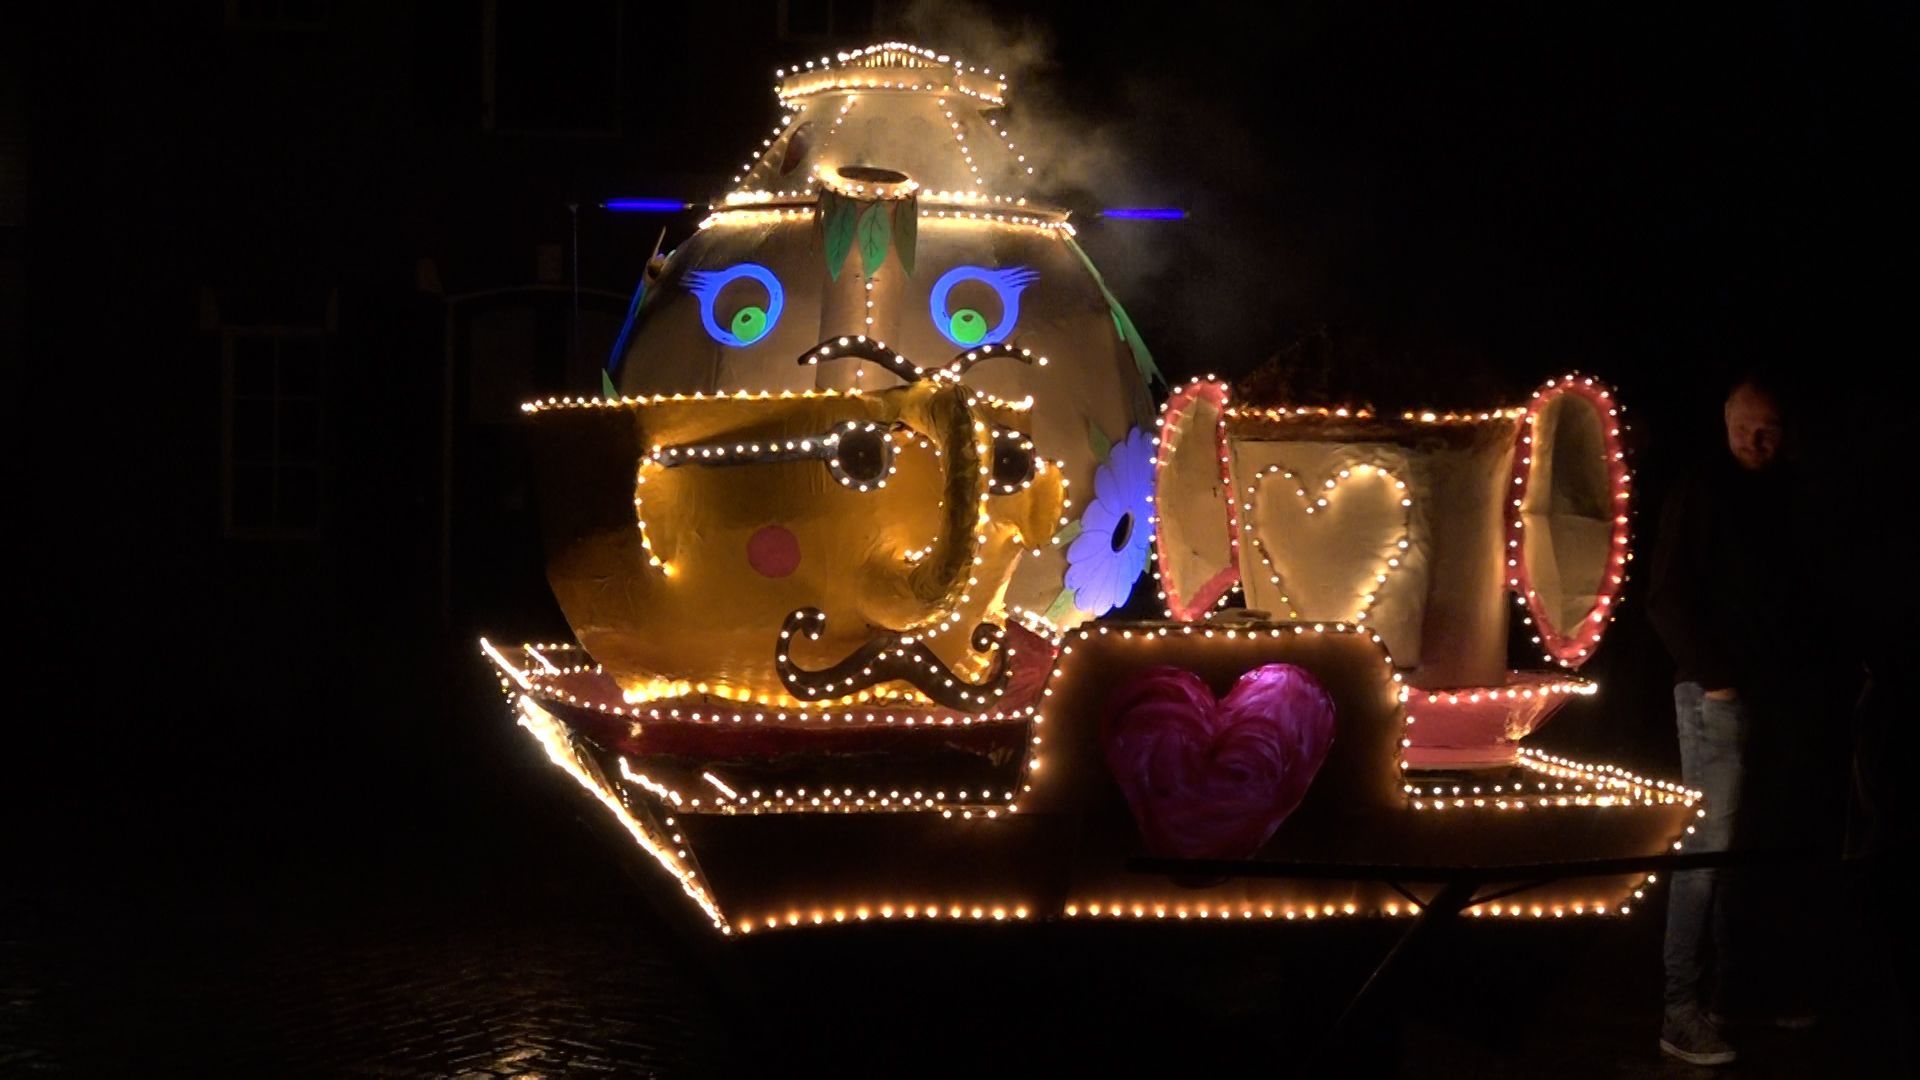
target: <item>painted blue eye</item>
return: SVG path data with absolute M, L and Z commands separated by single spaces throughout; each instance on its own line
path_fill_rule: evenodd
M 975 266 L 960 266 L 949 270 L 936 281 L 929 298 L 930 313 L 936 329 L 954 345 L 963 348 L 1002 343 L 1011 335 L 1018 322 L 1020 293 L 1040 275 L 1021 266 L 998 270 Z M 1002 314 L 998 324 L 989 328 L 984 314 L 971 306 L 949 311 L 949 294 L 956 285 L 967 281 L 981 282 L 992 288 L 1000 301 Z
M 777 277 L 764 266 L 752 263 L 741 263 L 720 271 L 692 271 L 686 274 L 682 284 L 699 299 L 702 323 L 709 336 L 724 347 L 743 347 L 751 345 L 765 337 L 777 324 L 784 307 L 784 290 Z M 766 307 L 748 302 L 732 311 L 717 313 L 714 307 L 724 286 L 742 278 L 751 279 L 763 287 L 768 297 Z M 724 326 L 717 316 L 724 316 Z

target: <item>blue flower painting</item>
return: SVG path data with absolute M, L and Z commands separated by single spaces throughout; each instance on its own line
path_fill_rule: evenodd
M 1106 462 L 1097 468 L 1094 478 L 1094 496 L 1082 515 L 1080 532 L 1068 548 L 1065 584 L 1073 593 L 1075 607 L 1096 618 L 1123 604 L 1146 566 L 1153 533 L 1154 442 L 1146 432 L 1136 427 L 1122 440 L 1113 444 Z

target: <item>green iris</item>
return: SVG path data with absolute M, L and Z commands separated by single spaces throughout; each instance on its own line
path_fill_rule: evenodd
M 950 316 L 949 329 L 953 339 L 967 346 L 975 345 L 985 338 L 988 332 L 988 328 L 982 315 L 976 310 L 964 307 Z
M 743 344 L 750 344 L 759 339 L 767 331 L 767 314 L 763 308 L 755 305 L 750 305 L 739 310 L 731 319 L 730 332 Z

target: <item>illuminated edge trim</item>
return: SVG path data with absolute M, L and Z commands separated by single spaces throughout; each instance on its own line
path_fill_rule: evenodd
M 1538 631 L 1536 639 L 1548 660 L 1569 669 L 1583 665 L 1591 657 L 1614 618 L 1632 556 L 1630 546 L 1630 510 L 1631 476 L 1626 464 L 1619 405 L 1610 386 L 1576 373 L 1548 381 L 1534 396 L 1517 435 L 1512 476 L 1515 490 L 1507 532 L 1508 588 L 1527 613 L 1524 620 Z M 1570 632 L 1553 624 L 1537 598 L 1525 560 L 1523 511 L 1532 477 L 1532 433 L 1538 414 L 1554 400 L 1570 393 L 1581 398 L 1600 415 L 1612 501 L 1616 504 L 1610 536 L 1610 555 L 1595 602 Z
M 551 761 L 569 775 L 612 813 L 638 845 L 677 881 L 683 891 L 702 911 L 722 934 L 731 935 L 732 927 L 702 882 L 698 867 L 687 864 L 629 812 L 620 798 L 591 772 L 572 744 L 572 737 L 561 722 L 536 704 L 529 695 L 521 694 L 517 699 L 518 725 L 526 729 L 543 748 Z M 666 818 L 669 828 L 673 819 Z
M 1155 486 L 1154 494 L 1157 519 L 1159 482 L 1164 464 L 1176 448 L 1172 441 L 1175 425 L 1203 398 L 1213 403 L 1218 414 L 1215 436 L 1220 466 L 1220 476 L 1226 512 L 1229 547 L 1228 565 L 1201 584 L 1184 600 L 1166 557 L 1161 530 L 1155 529 L 1155 563 L 1160 579 L 1160 591 L 1167 617 L 1184 622 L 1197 620 L 1227 599 L 1240 580 L 1238 500 L 1234 496 L 1226 431 L 1226 420 L 1231 395 L 1229 386 L 1211 375 L 1191 380 L 1171 393 L 1156 421 Z
M 1655 802 L 1681 802 L 1694 808 L 1696 820 L 1705 814 L 1702 794 L 1677 784 L 1642 778 L 1610 765 L 1591 766 L 1522 747 L 1520 764 L 1553 777 L 1591 779 L 1640 798 L 1616 798 L 1611 802 L 1594 802 L 1609 796 L 1597 794 L 1585 802 L 1563 791 L 1508 800 L 1516 805 L 1490 808 L 1467 797 L 1453 799 L 1415 798 L 1412 789 L 1403 784 L 1411 811 L 1434 811 L 1452 808 L 1473 812 L 1577 807 L 1651 805 L 1644 793 L 1647 788 L 1664 793 Z M 876 913 L 883 919 L 891 919 L 895 910 L 908 920 L 918 916 L 905 914 L 909 906 L 918 907 L 922 918 L 978 921 L 1022 921 L 1033 915 L 1027 904 L 956 904 L 945 902 L 928 905 L 877 901 L 829 910 L 817 908 L 803 915 L 795 910 L 769 915 L 757 928 L 753 918 L 742 916 L 736 927 L 743 934 L 754 930 L 866 922 Z M 1123 627 L 1118 631 L 1124 639 L 1166 637 L 1177 631 L 1184 637 L 1198 632 L 1207 637 L 1278 639 L 1286 634 L 1331 633 L 1365 634 L 1379 650 L 1382 662 L 1388 666 L 1395 698 L 1403 709 L 1411 694 L 1400 674 L 1391 670 L 1391 658 L 1380 635 L 1364 627 L 1337 622 L 1253 628 L 1223 627 L 1189 624 L 1152 627 Z M 1658 880 L 1651 872 L 1632 891 L 1631 900 L 1612 905 L 1576 902 L 1553 905 L 1488 902 L 1466 910 L 1475 917 L 1530 914 L 1537 919 L 1587 915 L 1630 914 L 1633 902 L 1644 898 L 1645 888 Z M 1356 904 L 1310 906 L 1294 910 L 1262 904 L 1261 919 L 1314 920 L 1323 916 L 1389 916 L 1417 914 L 1420 905 L 1409 903 L 1403 913 L 1396 902 L 1388 901 L 1376 909 L 1361 910 Z M 1099 917 L 1105 907 L 1113 917 L 1164 918 L 1170 910 L 1178 920 L 1181 916 L 1166 904 L 1123 901 L 1110 906 L 1104 901 L 1069 900 L 1061 911 L 1061 919 L 1079 919 L 1083 908 L 1089 917 Z M 1197 902 L 1192 917 L 1229 924 L 1254 920 L 1253 906 L 1222 905 L 1218 911 Z M 1032 718 L 1035 732 L 1020 780 L 1022 793 L 1032 791 L 1031 779 L 1041 768 L 1039 729 L 1045 717 L 1038 713 Z M 481 647 L 503 672 L 503 687 L 512 696 L 509 678 L 527 687 L 531 682 L 483 638 Z M 631 820 L 615 796 L 585 779 L 585 771 L 568 770 L 626 823 Z M 985 823 L 1001 818 L 994 807 L 983 813 L 972 807 L 948 806 L 940 808 L 944 818 L 953 818 L 957 809 L 962 819 Z M 696 899 L 707 897 L 703 907 L 724 934 L 734 930 L 702 888 Z M 556 756 L 552 742 L 542 739 L 556 763 L 567 769 L 569 757 L 577 768 L 580 761 L 569 740 L 561 744 L 568 753 Z M 1114 632 L 1113 627 L 1092 625 L 1076 629 L 1066 636 L 1082 640 Z M 1073 648 L 1064 641 L 1043 698 L 1053 694 L 1053 681 L 1061 675 L 1062 658 Z M 564 738 L 564 725 L 541 709 L 551 734 Z M 1680 851 L 1696 828 L 1691 824 L 1670 844 L 1673 851 Z M 691 897 L 697 884 L 675 874 Z M 656 859 L 673 874 L 676 865 L 656 854 Z M 1008 816 L 1018 812 L 1016 803 L 1005 807 Z M 532 705 L 529 695 L 520 694 L 517 700 Z M 1413 714 L 1405 712 L 1405 724 L 1414 723 Z M 644 835 L 644 830 L 635 834 L 638 841 Z

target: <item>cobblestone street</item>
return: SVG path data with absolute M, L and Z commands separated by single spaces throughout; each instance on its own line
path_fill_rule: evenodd
M 0 1027 L 0 1073 L 114 1073 L 130 1068 L 157 1074 L 421 1077 L 553 1075 L 717 1075 L 729 1070 L 712 1009 L 663 951 L 659 933 L 619 880 L 595 881 L 589 869 L 565 890 L 529 879 L 529 867 L 445 891 L 435 883 L 381 902 L 394 883 L 368 880 L 358 898 L 327 912 L 249 912 L 215 906 L 181 912 L 172 927 L 156 911 L 140 911 L 142 921 L 103 926 L 70 910 L 8 911 L 9 939 L 0 955 L 0 981 L 8 1002 Z
M 421 849 L 398 865 L 285 868 L 247 884 L 228 878 L 137 900 L 9 888 L 0 969 L 0 1072 L 9 1075 L 293 1075 L 370 1077 L 848 1075 L 980 1075 L 984 1070 L 1154 1072 L 1147 1062 L 1182 1061 L 1200 1076 L 1253 1062 L 1279 1074 L 1318 1070 L 1305 1057 L 1391 940 L 1393 926 L 1328 926 L 1183 935 L 1121 927 L 883 928 L 767 936 L 740 951 L 753 985 L 715 989 L 615 866 L 617 851 L 563 812 L 468 851 Z M 1534 926 L 1465 925 L 1420 958 L 1389 1008 L 1402 1019 L 1376 1024 L 1334 1063 L 1368 1074 L 1511 1076 L 1695 1075 L 1656 1054 L 1659 912 L 1649 910 L 1624 921 Z M 1832 1022 L 1809 1034 L 1750 1033 L 1740 1076 L 1912 1075 L 1912 1022 L 1895 994 L 1888 954 L 1870 955 L 1851 937 L 1848 991 Z
M 1341 1047 L 1325 1035 L 1405 924 L 1370 922 L 1256 928 L 1066 925 L 976 927 L 878 926 L 756 935 L 716 955 L 685 945 L 636 884 L 634 848 L 505 717 L 497 693 L 463 649 L 442 668 L 446 701 L 392 699 L 328 742 L 306 742 L 292 712 L 273 743 L 182 742 L 165 757 L 120 755 L 101 784 L 75 785 L 53 770 L 18 785 L 0 845 L 0 1076 L 563 1077 L 1133 1075 L 1323 1074 L 1480 1077 L 1706 1075 L 1662 1060 L 1656 1049 L 1663 891 L 1627 919 L 1519 925 L 1461 924 L 1418 951 Z M 1908 1076 L 1914 1073 L 1911 930 L 1887 916 L 1900 895 L 1891 876 L 1872 887 L 1857 878 L 1834 877 L 1830 950 L 1844 979 L 1828 1022 L 1810 1033 L 1741 1032 L 1738 1076 Z M 150 813 L 139 800 L 163 776 L 207 777 L 174 786 Z M 378 731 L 421 723 L 405 741 L 371 742 Z M 310 719 L 332 715 L 323 696 L 307 707 Z

